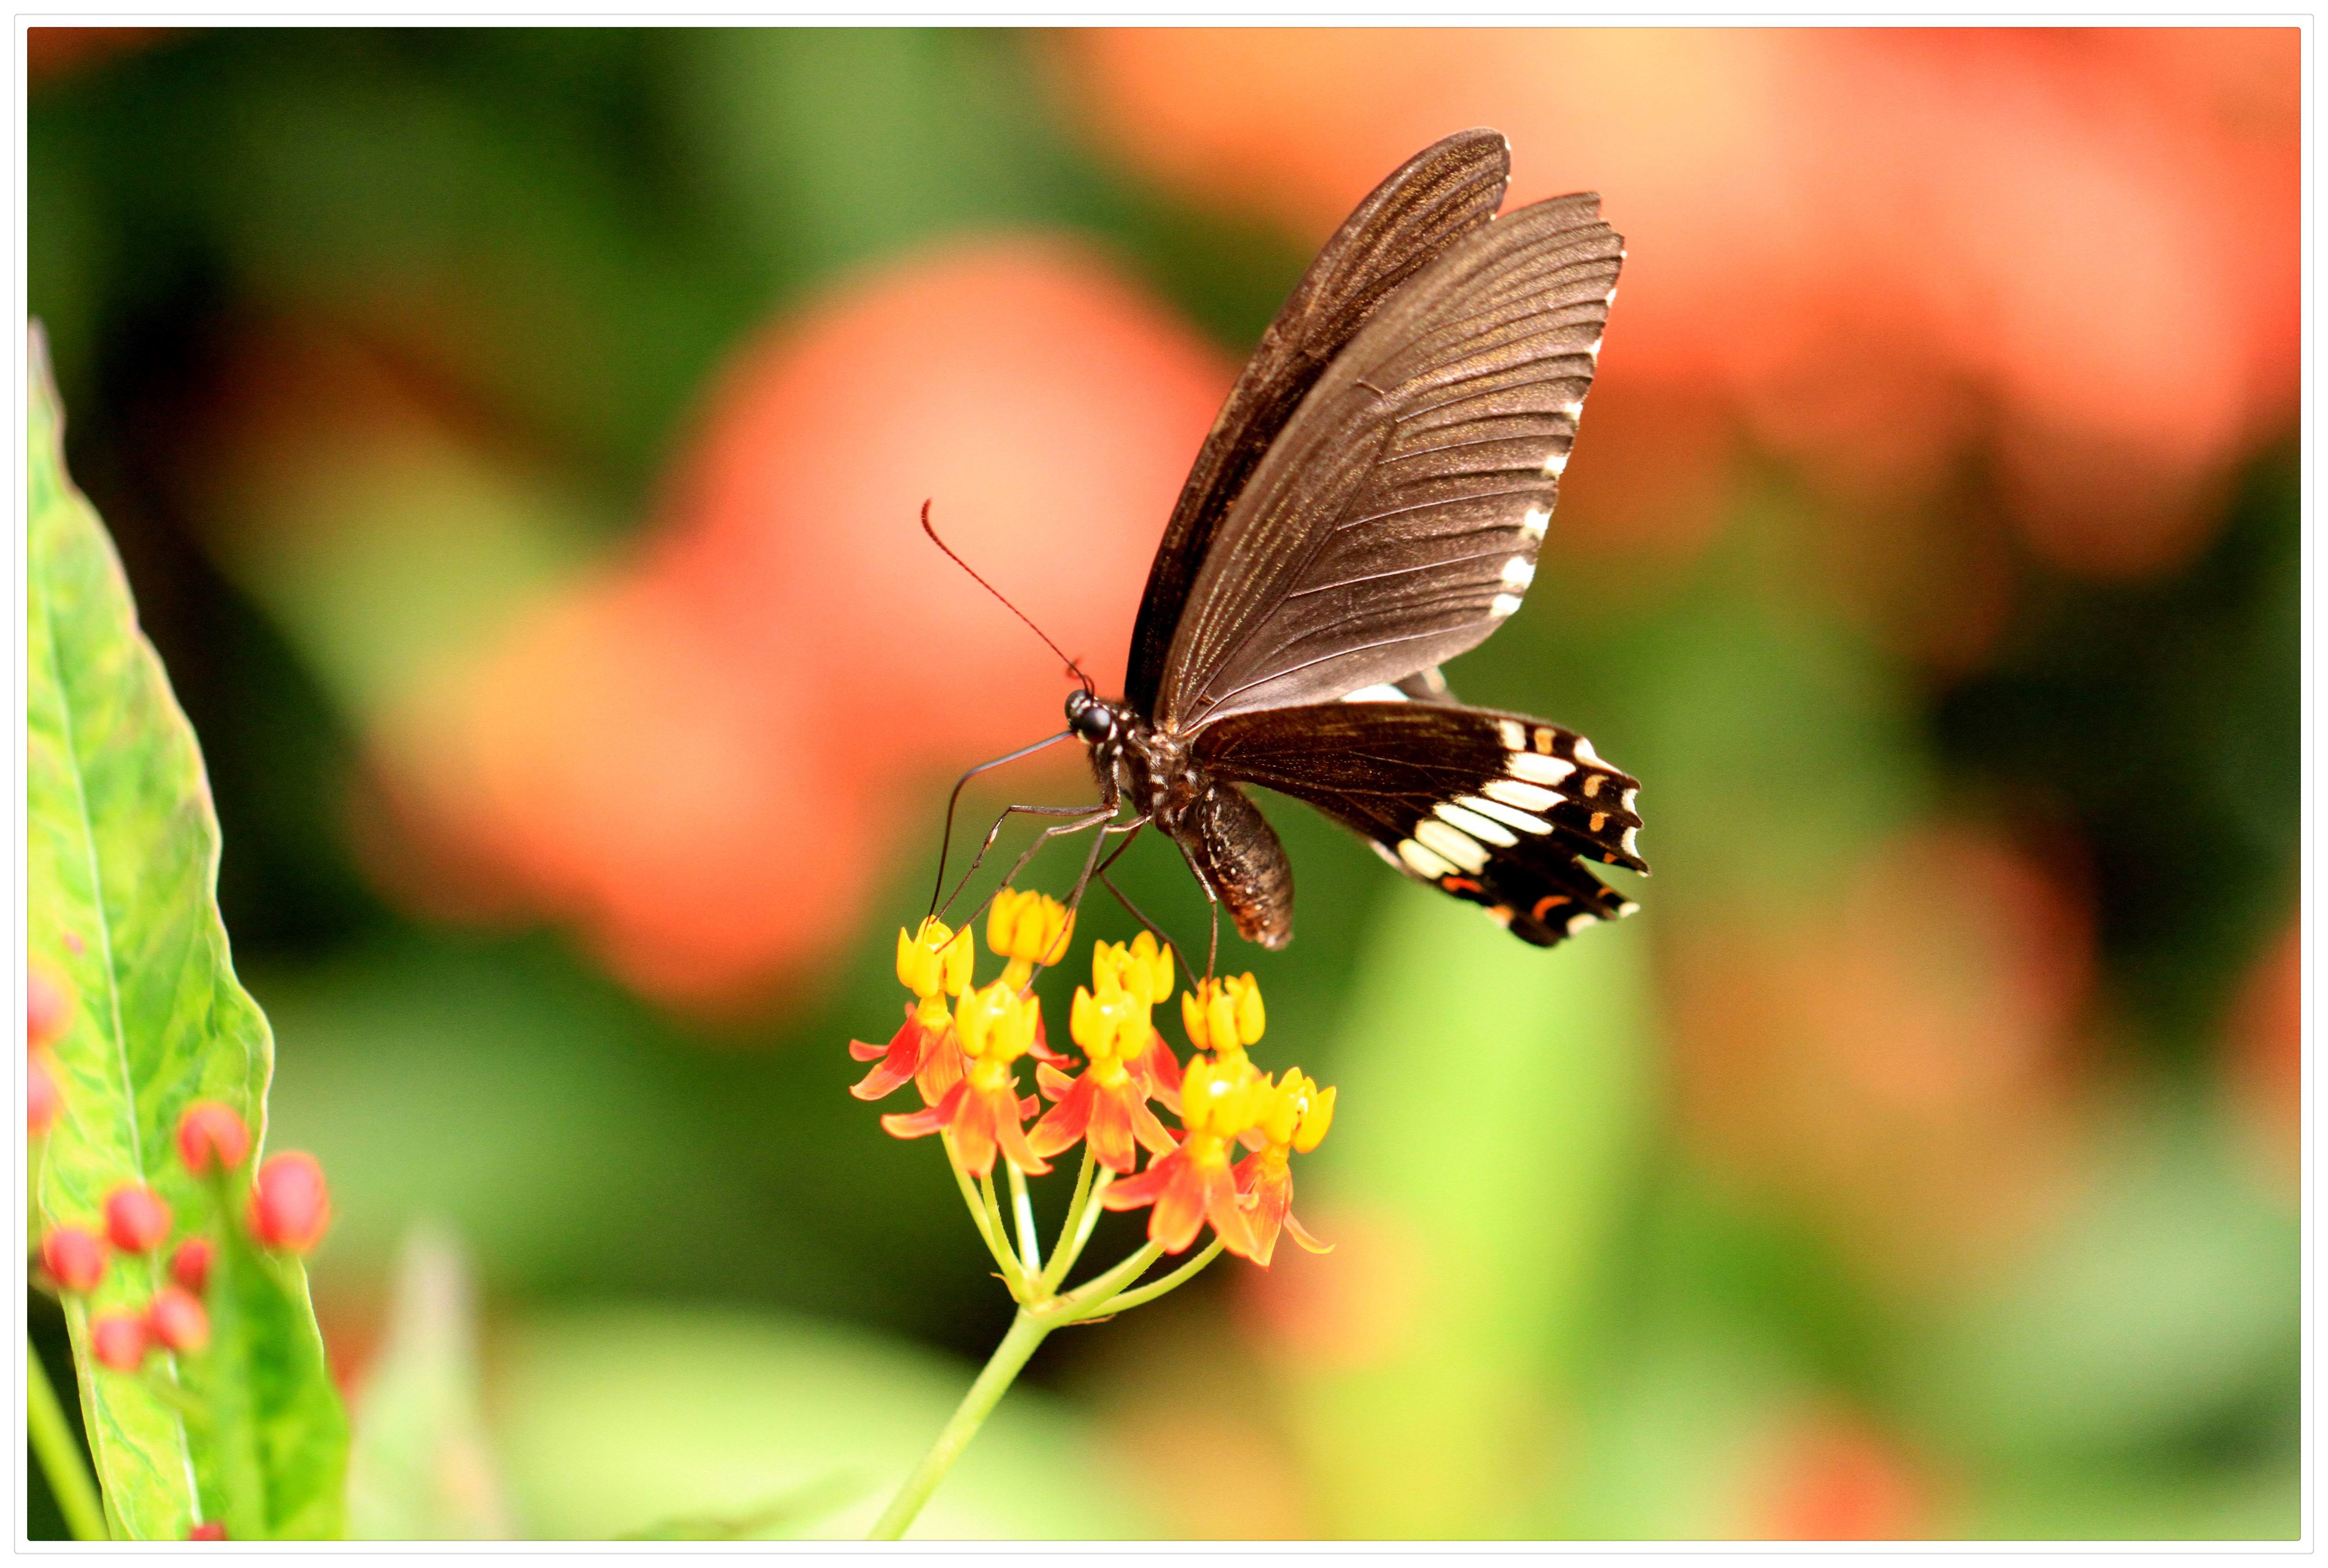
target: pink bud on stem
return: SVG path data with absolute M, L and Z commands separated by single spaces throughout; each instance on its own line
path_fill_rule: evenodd
M 90 1325 L 91 1346 L 97 1359 L 106 1366 L 123 1373 L 134 1372 L 142 1364 L 148 1348 L 147 1325 L 138 1317 L 117 1312 L 99 1318 Z
M 207 1175 L 213 1168 L 229 1170 L 238 1169 L 249 1156 L 251 1141 L 249 1128 L 239 1114 L 230 1107 L 216 1101 L 202 1101 L 189 1106 L 180 1119 L 175 1138 L 181 1157 L 188 1170 L 196 1176 Z
M 149 1188 L 140 1185 L 125 1185 L 115 1189 L 106 1203 L 107 1235 L 116 1248 L 126 1253 L 143 1253 L 155 1248 L 168 1235 L 172 1217 L 166 1203 Z
M 249 1199 L 248 1217 L 251 1231 L 263 1246 L 303 1255 L 318 1244 L 330 1221 L 330 1203 L 324 1174 L 314 1156 L 302 1152 L 287 1152 L 270 1157 L 259 1169 Z
M 104 1242 L 87 1230 L 73 1226 L 53 1226 L 48 1231 L 42 1244 L 42 1265 L 63 1291 L 82 1293 L 93 1290 L 105 1275 L 108 1254 Z
M 213 1255 L 211 1244 L 205 1238 L 197 1236 L 187 1239 L 176 1248 L 170 1260 L 169 1270 L 172 1279 L 189 1294 L 199 1297 L 204 1293 Z
M 210 1330 L 207 1313 L 202 1303 L 187 1291 L 176 1286 L 165 1286 L 156 1292 L 146 1311 L 146 1326 L 154 1339 L 174 1352 L 197 1352 L 207 1345 Z

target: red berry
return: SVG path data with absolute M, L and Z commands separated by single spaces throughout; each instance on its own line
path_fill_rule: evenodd
M 153 1338 L 174 1352 L 198 1351 L 207 1345 L 210 1331 L 206 1310 L 201 1302 L 183 1289 L 167 1285 L 157 1291 L 147 1310 L 146 1323 Z
M 224 1540 L 229 1538 L 226 1529 L 222 1523 L 209 1521 L 196 1524 L 191 1526 L 186 1539 L 201 1541 Z
M 147 1328 L 141 1318 L 117 1313 L 99 1318 L 90 1326 L 91 1345 L 96 1357 L 103 1365 L 119 1372 L 135 1372 L 143 1361 L 148 1349 Z
M 309 1252 L 320 1241 L 330 1220 L 330 1204 L 324 1174 L 314 1156 L 302 1152 L 288 1152 L 270 1157 L 259 1169 L 249 1201 L 249 1220 L 252 1232 L 266 1247 L 299 1253 Z
M 190 1171 L 198 1176 L 209 1173 L 214 1159 L 220 1169 L 237 1169 L 249 1155 L 250 1133 L 241 1116 L 230 1107 L 211 1100 L 191 1104 L 180 1118 L 176 1137 L 181 1158 Z
M 69 1005 L 64 986 L 40 965 L 30 966 L 27 976 L 28 1045 L 33 1047 L 47 1045 L 62 1035 L 69 1020 Z
M 182 1243 L 174 1253 L 169 1264 L 169 1272 L 173 1280 L 186 1291 L 199 1298 L 205 1291 L 212 1257 L 211 1243 L 202 1237 L 192 1237 Z
M 108 1235 L 114 1246 L 126 1253 L 143 1253 L 158 1245 L 170 1232 L 171 1216 L 167 1205 L 148 1187 L 127 1185 L 117 1188 L 107 1200 L 106 1216 Z
M 28 1129 L 33 1137 L 43 1136 L 55 1124 L 61 1109 L 61 1096 L 42 1054 L 35 1053 L 27 1066 L 27 1100 Z
M 86 1229 L 71 1226 L 51 1227 L 42 1241 L 42 1254 L 44 1268 L 65 1291 L 84 1292 L 94 1289 L 105 1273 L 108 1257 L 105 1243 Z

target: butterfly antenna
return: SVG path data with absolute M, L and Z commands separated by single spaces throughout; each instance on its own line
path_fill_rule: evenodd
M 931 520 L 932 501 L 925 499 L 921 510 L 921 526 L 933 543 L 976 582 L 1031 629 L 1059 657 L 1087 694 L 1096 696 L 1095 683 L 1075 659 L 1069 656 L 1034 622 L 974 569 L 939 536 Z

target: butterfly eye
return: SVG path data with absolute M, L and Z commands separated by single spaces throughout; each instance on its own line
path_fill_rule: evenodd
M 1069 694 L 1065 707 L 1066 717 L 1070 726 L 1079 737 L 1092 743 L 1103 742 L 1111 737 L 1115 727 L 1115 715 L 1106 705 L 1093 699 L 1088 693 L 1079 690 Z

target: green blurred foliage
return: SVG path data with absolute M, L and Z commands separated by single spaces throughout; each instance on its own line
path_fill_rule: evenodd
M 1299 869 L 1299 942 L 1268 963 L 1268 1060 L 1349 1089 L 1297 1207 L 1390 1213 L 1456 1248 L 1441 1332 L 1371 1371 L 1277 1371 L 1269 1383 L 1319 1529 L 1674 1538 L 1736 1534 L 1763 1518 L 1773 1444 L 1802 1413 L 1847 1407 L 1910 1457 L 1933 1498 L 1926 1527 L 1966 1535 L 2275 1537 L 2296 1528 L 2296 1229 L 2289 1204 L 2256 1174 L 2218 1091 L 2222 1011 L 2249 962 L 2295 906 L 2298 465 L 2286 447 L 2252 465 L 2223 531 L 2186 569 L 2140 587 L 2071 584 L 2026 562 L 2002 654 L 1969 677 L 1939 678 L 1886 650 L 1815 584 L 1819 506 L 1773 464 L 1743 475 L 1717 542 L 1685 571 L 1636 581 L 1553 540 L 1527 611 L 1452 672 L 1465 697 L 1558 717 L 1644 780 L 1647 913 L 1544 958 L 1389 878 L 1360 844 L 1299 806 L 1264 802 Z M 398 358 L 528 460 L 512 492 L 585 544 L 648 524 L 655 481 L 721 358 L 759 324 L 857 268 L 951 234 L 1030 222 L 1093 235 L 1230 350 L 1250 343 L 1305 260 L 1288 236 L 1164 195 L 1086 146 L 1045 89 L 1038 38 L 998 31 L 226 30 L 180 37 L 35 88 L 29 112 L 30 288 L 75 412 L 74 466 L 113 521 L 147 625 L 205 744 L 227 844 L 221 897 L 249 981 L 286 1042 L 276 1090 L 282 1133 L 326 1160 L 341 1220 L 315 1270 L 327 1331 L 361 1344 L 413 1217 L 444 1216 L 471 1251 L 486 1313 L 484 1411 L 523 1531 L 843 1534 L 930 1435 L 1008 1316 L 933 1149 L 878 1135 L 840 1045 L 896 1018 L 887 933 L 920 913 L 937 816 L 896 825 L 896 860 L 855 958 L 779 1016 L 717 1028 L 674 1019 L 625 994 L 559 935 L 474 934 L 409 921 L 368 891 L 345 839 L 362 666 L 323 667 L 265 590 L 267 561 L 213 560 L 187 517 L 171 454 L 216 357 L 251 322 L 317 312 Z M 1817 909 L 1871 845 L 1940 811 L 2082 856 L 2101 927 L 2097 1131 L 2076 1201 L 1986 1277 L 1950 1295 L 1901 1296 L 1797 1205 L 1713 1171 L 1668 1114 L 1660 945 L 1685 921 Z M 933 1532 L 1133 1535 L 1183 1517 L 1121 1471 L 1120 1498 L 1087 1482 L 1113 1387 L 1099 1330 L 1053 1339 L 928 1516 Z M 1120 868 L 1123 890 L 1173 931 L 1201 929 L 1203 902 L 1168 844 L 1142 842 Z M 1223 1319 L 1241 1286 L 1221 1267 L 1187 1294 Z M 1132 931 L 1120 909 L 1094 903 L 1077 941 Z M 1129 1245 L 1137 1216 L 1111 1217 L 1092 1256 Z M 1055 1019 L 1074 976 L 1046 977 Z
M 220 840 L 198 744 L 152 646 L 140 635 L 129 587 L 101 521 L 62 466 L 64 422 L 39 333 L 29 346 L 25 859 L 28 953 L 73 1004 L 46 1054 L 64 1110 L 42 1141 L 33 1223 L 103 1232 L 114 1194 L 145 1189 L 166 1206 L 172 1236 L 211 1238 L 207 1346 L 155 1357 L 167 1389 L 94 1363 L 90 1327 L 105 1315 L 142 1314 L 164 1279 L 163 1252 L 114 1253 L 100 1282 L 63 1303 L 80 1375 L 63 1385 L 77 1390 L 110 1532 L 123 1540 L 179 1540 L 196 1521 L 223 1520 L 238 1539 L 333 1539 L 342 1535 L 346 1417 L 331 1385 L 301 1260 L 263 1253 L 239 1222 L 248 1174 L 201 1180 L 175 1153 L 180 1117 L 198 1101 L 230 1106 L 265 1147 L 273 1045 L 266 1019 L 235 975 L 215 893 Z M 197 1420 L 164 1397 L 181 1387 L 196 1402 Z

